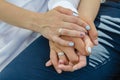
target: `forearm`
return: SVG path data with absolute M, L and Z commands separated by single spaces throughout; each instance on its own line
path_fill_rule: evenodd
M 81 18 L 86 21 L 85 19 L 87 18 L 88 21 L 94 21 L 95 18 L 98 12 L 101 0 L 81 0 L 81 1 L 78 7 L 78 12 L 79 10 L 80 16 Z
M 0 20 L 10 24 L 13 25 L 27 29 L 32 30 L 34 30 L 31 26 L 35 17 L 34 12 L 29 11 L 16 6 L 9 3 L 4 0 L 0 0 Z

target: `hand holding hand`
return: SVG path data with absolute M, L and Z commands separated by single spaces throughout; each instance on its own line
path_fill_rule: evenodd
M 67 40 L 71 39 L 74 43 L 75 41 L 75 46 L 73 47 L 69 47 L 61 46 L 55 43 L 51 42 L 50 43 L 50 51 L 51 49 L 50 54 L 50 61 L 47 62 L 47 66 L 53 65 L 57 72 L 60 73 L 63 71 L 73 71 L 77 69 L 79 69 L 85 66 L 86 64 L 86 56 L 82 56 L 84 55 L 88 55 L 89 53 L 87 52 L 90 52 L 86 49 L 88 45 L 90 47 L 92 47 L 93 46 L 88 36 L 87 35 L 84 41 L 86 42 L 84 44 L 83 41 L 79 38 L 74 38 L 64 37 L 64 39 L 69 39 Z
M 40 28 L 37 28 L 38 33 L 39 32 L 45 37 L 50 40 L 60 44 L 60 45 L 67 46 L 74 46 L 74 43 L 70 41 L 62 39 L 60 36 L 64 35 L 65 36 L 80 37 L 84 35 L 85 35 L 86 30 L 84 28 L 80 27 L 81 25 L 80 19 L 79 18 L 72 15 L 70 15 L 74 13 L 71 10 L 60 7 L 58 7 L 52 10 L 47 12 L 48 13 L 43 13 L 40 17 L 39 13 L 37 16 L 38 18 L 34 21 L 37 23 L 33 24 L 33 27 L 36 26 Z M 60 12 L 63 12 L 64 10 L 64 14 Z M 83 22 L 82 24 L 84 24 Z

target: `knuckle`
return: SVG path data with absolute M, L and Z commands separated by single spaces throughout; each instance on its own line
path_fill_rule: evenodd
M 81 50 L 83 56 L 89 56 L 90 54 L 85 48 L 82 52 Z
M 72 23 L 68 26 L 72 29 L 75 29 L 77 26 L 74 24 Z
M 63 35 L 69 35 L 70 32 L 67 30 L 63 29 L 61 33 Z
M 60 33 L 62 35 L 66 34 L 66 33 L 65 29 L 62 29 Z
M 66 45 L 66 42 L 63 40 L 62 40 L 58 42 L 60 45 Z
M 53 63 L 54 67 L 57 69 L 57 64 L 55 63 Z
M 90 55 L 86 50 L 86 48 L 83 52 L 84 57 L 85 56 L 89 56 Z
M 63 45 L 65 44 L 61 42 L 61 41 L 59 42 L 58 43 L 58 44 Z
M 69 26 L 71 28 L 73 28 L 74 24 L 72 23 L 70 23 Z
M 99 32 L 95 31 L 92 36 L 96 38 L 97 36 L 98 38 L 98 33 Z
M 79 19 L 75 17 L 72 18 L 72 19 L 74 23 L 78 23 L 79 21 Z
M 74 58 L 70 61 L 74 64 L 75 64 L 79 62 L 78 57 Z
M 80 25 L 83 27 L 87 26 L 87 24 L 83 22 L 80 22 Z
M 84 21 L 80 19 L 80 21 L 79 21 L 81 24 L 81 26 L 86 27 L 88 24 Z
M 56 40 L 57 40 L 55 36 L 51 36 L 51 40 L 54 42 L 56 42 Z
M 71 24 L 71 29 L 74 30 L 79 30 L 79 26 L 78 26 L 75 24 Z
M 76 22 L 78 25 L 80 21 L 79 18 L 76 17 L 75 20 L 76 18 Z
M 57 17 L 59 20 L 63 20 L 64 19 L 64 15 L 60 13 L 59 14 L 58 12 Z
M 73 12 L 71 11 L 73 10 L 67 9 L 66 8 L 66 12 L 70 15 L 72 15 Z

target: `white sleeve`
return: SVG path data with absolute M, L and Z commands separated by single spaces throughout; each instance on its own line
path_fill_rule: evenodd
M 78 5 L 80 1 L 81 0 L 49 0 L 48 5 L 48 9 L 50 10 L 58 6 L 59 6 L 70 9 L 74 12 L 78 13 L 77 10 Z

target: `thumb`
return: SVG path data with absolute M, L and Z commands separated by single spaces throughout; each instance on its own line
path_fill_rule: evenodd
M 51 60 L 50 60 L 46 62 L 45 66 L 48 67 L 52 65 L 52 64 Z
M 89 29 L 89 34 L 91 39 L 94 44 L 94 45 L 98 45 L 98 33 L 96 28 L 94 22 L 90 22 L 90 24 L 89 24 L 91 27 L 90 31 Z
M 88 53 L 89 56 L 92 51 L 93 44 L 91 40 L 87 34 L 84 38 L 84 41 L 86 46 L 86 50 Z

